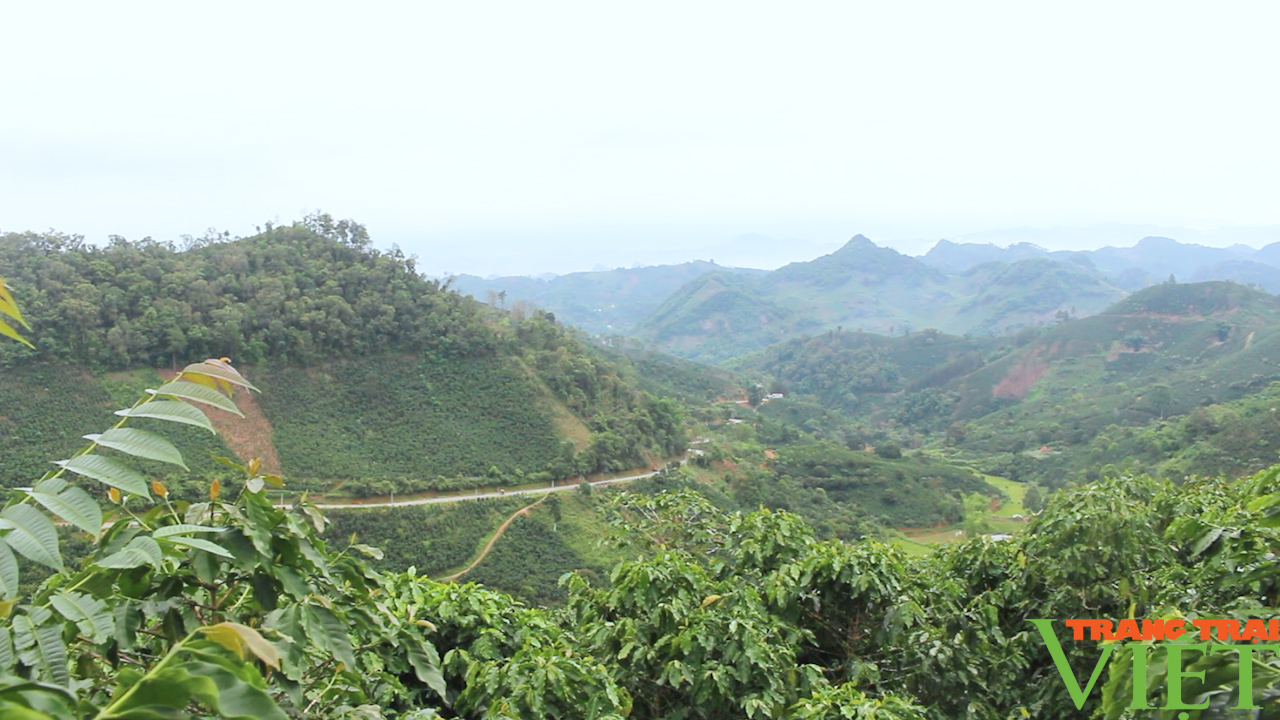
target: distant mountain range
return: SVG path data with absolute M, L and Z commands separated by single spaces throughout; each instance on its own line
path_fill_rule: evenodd
M 1280 241 L 1256 250 L 1244 245 L 1216 248 L 1151 235 L 1131 247 L 1109 247 L 1088 251 L 1052 251 L 1024 241 L 1003 247 L 993 244 L 941 240 L 922 257 L 909 256 L 858 235 L 834 252 L 806 262 L 796 262 L 772 271 L 731 268 L 700 261 L 680 264 L 571 274 L 547 279 L 454 277 L 453 288 L 498 305 L 523 301 L 553 311 L 559 319 L 593 333 L 634 335 L 661 349 L 700 361 L 719 362 L 791 338 L 835 328 L 895 334 L 930 328 L 954 334 L 995 335 L 1097 313 L 1133 292 L 1159 283 L 1228 280 L 1280 293 Z
M 877 245 L 859 234 L 835 252 L 811 261 L 791 264 L 767 274 L 752 276 L 708 275 L 691 281 L 670 297 L 655 313 L 636 326 L 635 334 L 673 353 L 712 363 L 763 348 L 775 342 L 808 333 L 840 327 L 891 335 L 932 328 L 955 334 L 1000 335 L 1026 326 L 1052 323 L 1058 316 L 1081 316 L 1097 313 L 1125 296 L 1125 292 L 1087 263 L 1042 258 L 974 264 L 959 272 L 949 272 L 919 259 Z
M 628 334 L 638 323 L 651 314 L 671 295 L 691 280 L 715 273 L 753 275 L 763 275 L 768 271 L 723 267 L 712 262 L 694 261 L 681 264 L 575 273 L 538 279 L 520 276 L 485 278 L 466 274 L 453 277 L 451 287 L 484 302 L 502 306 L 522 301 L 550 311 L 563 321 L 593 333 Z
M 1133 291 L 1167 280 L 1170 275 L 1184 281 L 1229 280 L 1256 285 L 1271 293 L 1280 292 L 1280 241 L 1257 249 L 1242 245 L 1219 248 L 1180 242 L 1166 237 L 1148 236 L 1130 248 L 1106 247 L 1090 251 L 1051 251 L 1030 243 L 1022 242 L 1003 247 L 987 243 L 958 243 L 941 239 L 921 260 L 944 271 L 963 272 L 976 265 L 988 262 L 1011 262 L 1031 258 L 1086 261 L 1124 290 Z

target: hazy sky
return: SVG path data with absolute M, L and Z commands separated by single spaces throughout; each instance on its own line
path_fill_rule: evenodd
M 688 258 L 755 233 L 803 256 L 860 232 L 916 252 L 927 239 L 1012 226 L 1087 225 L 1110 222 L 1197 226 L 1280 224 L 1279 2 L 945 2 L 686 2 L 323 3 L 5 3 L 0 18 L 0 230 L 58 229 L 100 240 L 111 234 L 168 239 L 214 227 L 245 235 L 267 220 L 290 221 L 315 208 L 366 223 L 379 246 L 397 242 L 432 272 L 542 272 Z

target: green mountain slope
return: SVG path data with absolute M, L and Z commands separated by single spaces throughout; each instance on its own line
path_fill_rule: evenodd
M 678 290 L 636 328 L 636 335 L 656 341 L 662 349 L 675 354 L 709 362 L 719 361 L 750 350 L 759 349 L 784 338 L 820 327 L 820 323 L 774 302 L 749 279 L 715 273 L 690 282 Z
M 992 263 L 970 268 L 962 275 L 948 274 L 926 263 L 857 236 L 838 251 L 808 262 L 794 263 L 764 275 L 728 279 L 718 276 L 699 278 L 677 291 L 652 315 L 636 327 L 636 334 L 675 354 L 706 361 L 720 361 L 765 347 L 774 342 L 825 329 L 850 328 L 891 335 L 930 327 L 954 334 L 1001 334 L 1053 322 L 1060 314 L 1081 316 L 1096 313 L 1124 296 L 1123 292 L 1086 264 L 1043 259 L 1021 260 L 1010 264 Z
M 0 347 L 0 364 L 10 378 L 0 412 L 0 485 L 27 486 L 70 449 L 67 429 L 101 430 L 111 411 L 162 381 L 156 369 L 212 357 L 229 356 L 264 390 L 256 432 L 278 456 L 282 471 L 306 487 L 324 487 L 337 481 L 406 483 L 413 488 L 515 480 L 531 476 L 548 479 L 645 465 L 685 449 L 683 417 L 679 404 L 643 392 L 633 367 L 622 373 L 601 351 L 567 331 L 548 314 L 495 310 L 419 276 L 409 258 L 372 249 L 362 227 L 321 216 L 245 239 L 201 244 L 181 250 L 165 243 L 116 241 L 99 249 L 68 236 L 15 234 L 0 237 L 0 261 L 33 326 L 34 350 L 10 342 Z M 180 434 L 179 443 L 199 477 L 220 472 L 209 456 L 261 450 L 262 444 L 202 440 L 196 430 Z M 123 382 L 128 392 L 111 394 Z
M 864 333 L 833 332 L 780 344 L 743 363 L 778 379 L 789 391 L 811 397 L 863 423 L 890 428 L 905 442 L 920 443 L 945 436 L 957 451 L 992 465 L 1000 473 L 1058 484 L 1085 472 L 1090 458 L 1117 462 L 1116 453 L 1090 449 L 1096 438 L 1117 428 L 1155 426 L 1205 405 L 1235 400 L 1259 392 L 1280 377 L 1280 299 L 1235 283 L 1162 284 L 1141 291 L 1094 316 L 1004 338 L 962 338 L 935 332 L 892 338 Z M 1236 465 L 1182 463 L 1198 472 L 1228 473 L 1257 466 L 1256 456 L 1246 454 Z M 1167 445 L 1150 462 L 1169 460 L 1179 448 Z M 1270 454 L 1269 443 L 1258 447 Z

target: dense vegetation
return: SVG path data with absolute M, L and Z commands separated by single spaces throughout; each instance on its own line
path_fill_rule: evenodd
M 164 382 L 154 370 L 113 373 L 96 378 L 76 366 L 33 364 L 4 370 L 0 387 L 0 451 L 5 459 L 0 465 L 0 487 L 29 486 L 50 468 L 51 458 L 66 457 L 82 445 L 81 436 L 101 429 L 102 420 L 115 408 L 130 404 L 148 388 L 159 388 Z M 218 436 L 196 427 L 183 426 L 171 429 L 170 437 L 186 459 L 189 471 L 156 462 L 143 463 L 142 467 L 150 476 L 164 479 L 174 493 L 181 496 L 202 492 L 207 483 L 188 483 L 192 474 L 206 481 L 216 478 L 225 479 L 232 474 L 212 457 L 232 455 Z M 153 419 L 141 418 L 135 421 L 140 428 L 154 429 L 161 423 Z
M 783 481 L 794 480 L 804 487 L 821 488 L 833 501 L 850 503 L 886 527 L 917 526 L 955 523 L 962 519 L 961 497 L 973 493 L 994 494 L 992 488 L 971 471 L 918 454 L 904 457 L 891 445 L 881 446 L 881 452 L 852 451 L 830 444 L 820 443 L 781 448 L 772 467 Z
M 1029 625 L 1034 618 L 1215 617 L 1270 619 L 1280 608 L 1280 465 L 1243 480 L 1193 480 L 1180 485 L 1147 477 L 1124 477 L 1055 493 L 1022 536 L 1000 542 L 983 536 L 914 560 L 881 543 L 820 540 L 798 516 L 772 510 L 726 511 L 703 495 L 685 490 L 619 495 L 604 507 L 628 556 L 603 579 L 595 573 L 569 573 L 555 591 L 564 605 L 534 610 L 480 587 L 440 584 L 411 573 L 379 573 L 362 558 L 383 558 L 382 550 L 356 542 L 338 549 L 321 538 L 327 519 L 305 501 L 276 508 L 266 492 L 284 482 L 254 460 L 234 467 L 234 483 L 210 482 L 197 503 L 170 497 L 167 486 L 138 472 L 148 461 L 186 467 L 182 452 L 165 437 L 175 424 L 213 429 L 201 406 L 238 414 L 231 391 L 256 389 L 229 364 L 213 359 L 186 367 L 178 377 L 120 412 L 120 420 L 24 492 L 12 494 L 0 514 L 0 712 L 20 720 L 222 718 L 588 718 L 779 718 L 790 720 L 1058 717 L 1156 717 L 1162 710 L 1128 710 L 1129 698 L 1161 704 L 1176 694 L 1205 702 L 1195 718 L 1229 718 L 1244 706 L 1255 718 L 1280 719 L 1280 663 L 1274 650 L 1254 654 L 1251 685 L 1239 680 L 1245 650 L 1209 652 L 1187 640 L 1162 642 L 1144 678 L 1131 674 L 1132 644 L 1113 654 L 1100 690 L 1074 700 L 1047 645 Z M 802 436 L 757 463 L 737 445 L 758 444 L 764 423 L 725 423 L 726 440 L 698 458 L 747 479 L 771 472 L 864 483 L 875 469 L 918 461 L 887 442 L 868 454 Z M 599 366 L 540 377 L 562 400 L 613 433 L 605 418 L 662 401 L 620 398 Z M 572 544 L 531 518 L 512 524 L 518 544 L 537 546 L 547 565 L 573 571 Z M 80 560 L 69 567 L 52 515 L 92 537 Z M 1065 659 L 1078 678 L 1094 664 L 1100 642 L 1064 642 Z M 24 591 L 13 552 L 54 571 L 34 592 Z M 654 485 L 696 483 L 696 474 L 672 467 Z M 497 554 L 489 573 L 511 575 L 520 558 Z M 553 351 L 536 342 L 525 360 L 534 369 Z M 1171 690 L 1163 681 L 1190 666 L 1209 672 L 1189 675 Z M 140 420 L 164 422 L 165 434 L 142 430 Z M 1182 667 L 1170 667 L 1173 645 L 1182 645 Z M 550 586 L 529 586 L 524 593 L 541 599 Z
M 154 570 L 140 554 L 141 575 L 112 568 L 122 563 L 99 550 L 84 561 L 90 595 L 62 592 L 76 604 L 20 605 L 8 621 L 39 653 L 11 653 L 6 666 L 47 684 L 8 680 L 0 697 L 7 711 L 31 718 L 83 716 L 66 701 L 69 684 L 110 718 L 147 704 L 149 717 L 176 717 L 191 704 L 223 717 L 285 718 L 278 708 L 330 717 L 422 717 L 421 708 L 436 707 L 458 717 L 632 717 L 931 718 L 1076 717 L 1076 711 L 1045 645 L 1029 627 L 1030 617 L 1124 617 L 1138 601 L 1146 615 L 1271 617 L 1280 599 L 1280 572 L 1261 556 L 1280 547 L 1280 468 L 1242 482 L 1174 485 L 1133 477 L 1056 495 L 1022 538 L 1001 543 L 981 538 L 914 560 L 884 545 L 817 541 L 797 517 L 769 511 L 727 514 L 690 492 L 622 497 L 612 505 L 619 538 L 639 554 L 615 567 L 606 586 L 569 575 L 562 609 L 532 610 L 474 586 L 448 586 L 411 575 L 377 575 L 353 555 L 332 553 L 315 534 L 324 521 L 305 506 L 290 513 L 268 507 L 261 493 L 245 492 L 234 502 L 174 507 L 175 516 L 198 519 L 205 511 L 231 528 L 206 546 L 189 539 L 162 554 Z M 1131 678 L 1120 654 L 1083 709 L 1113 719 L 1124 715 Z M 1227 717 L 1240 685 L 1231 671 L 1202 684 L 1188 680 L 1186 698 L 1206 692 L 1211 707 L 1197 717 Z M 1276 717 L 1280 662 L 1264 654 L 1254 661 L 1253 698 L 1265 718 Z M 188 526 L 167 523 L 160 507 L 140 520 L 164 542 L 190 537 Z M 155 615 L 147 603 L 128 609 L 141 580 L 169 599 L 170 615 Z M 1092 666 L 1097 643 L 1064 642 L 1065 652 L 1077 671 Z M 219 607 L 221 585 L 245 588 L 234 606 Z M 69 645 L 31 626 L 84 633 Z M 1159 676 L 1147 688 L 1156 704 L 1166 695 Z M 39 592 L 42 598 L 66 585 L 60 574 Z M 1219 662 L 1192 649 L 1187 661 Z M 124 531 L 113 528 L 102 539 L 108 545 Z M 191 578 L 190 584 L 162 582 L 164 577 Z
M 1247 400 L 1280 379 L 1280 300 L 1244 286 L 1221 282 L 1192 284 L 1168 283 L 1147 288 L 1104 312 L 1078 320 L 1064 314 L 1053 327 L 999 338 L 956 337 L 930 330 L 894 337 L 836 330 L 779 344 L 737 362 L 742 371 L 756 374 L 763 386 L 788 393 L 788 398 L 815 402 L 841 415 L 846 444 L 854 447 L 887 437 L 905 447 L 929 447 L 995 474 L 1056 487 L 1068 482 L 1086 482 L 1124 467 L 1178 477 L 1191 473 L 1218 475 L 1256 471 L 1276 460 L 1263 414 L 1272 406 Z M 816 424 L 841 426 L 823 417 Z
M 643 392 L 637 372 L 615 366 L 599 347 L 564 328 L 549 312 L 496 311 L 418 275 L 412 257 L 373 249 L 362 226 L 319 215 L 248 238 L 211 237 L 184 245 L 116 238 L 103 248 L 66 235 L 11 234 L 0 237 L 0 265 L 23 297 L 23 319 L 30 324 L 34 347 L 9 342 L 0 347 L 0 361 L 14 381 L 1 392 L 46 398 L 41 408 L 25 407 L 0 414 L 0 448 L 13 458 L 0 472 L 5 485 L 23 485 L 44 472 L 48 457 L 66 451 L 67 433 L 81 428 L 117 391 L 132 394 L 162 382 L 151 368 L 176 365 L 191 357 L 233 357 L 253 380 L 272 390 L 264 397 L 265 424 L 257 430 L 275 445 L 282 469 L 306 488 L 324 489 L 342 480 L 357 494 L 555 479 L 645 466 L 685 449 L 683 412 L 679 403 Z M 207 443 L 194 431 L 176 439 L 193 460 L 192 470 L 205 480 L 218 476 L 210 455 L 233 455 L 221 442 Z M 673 369 L 671 379 L 688 391 L 695 373 Z M 75 384 L 47 383 L 43 377 L 74 373 Z M 661 392 L 672 384 L 660 381 L 648 386 Z
M 325 534 L 333 543 L 355 537 L 360 543 L 377 546 L 383 550 L 383 556 L 372 562 L 375 569 L 401 572 L 413 568 L 423 575 L 438 576 L 464 567 L 478 552 L 492 530 L 510 515 L 529 501 L 514 497 L 472 500 L 456 503 L 385 508 L 335 510 L 328 512 L 329 526 Z
M 491 353 L 495 342 L 473 300 L 445 291 L 441 284 L 418 276 L 412 258 L 373 249 L 362 226 L 321 216 L 233 242 L 218 238 L 191 242 L 187 249 L 152 240 L 130 241 L 116 237 L 105 248 L 87 244 L 80 237 L 54 234 L 8 234 L 0 237 L 0 262 L 11 284 L 20 291 L 25 315 L 32 327 L 35 351 L 12 343 L 0 346 L 0 361 L 10 365 L 19 360 L 70 361 L 105 368 L 172 366 L 186 358 L 230 356 L 245 364 L 273 359 L 311 364 L 333 356 L 366 355 L 389 350 L 420 352 L 442 357 L 472 357 Z
M 679 399 L 690 405 L 697 405 L 716 400 L 736 397 L 742 393 L 741 383 L 728 371 L 645 348 L 636 341 L 620 336 L 610 336 L 602 349 L 615 366 L 634 375 L 635 380 L 642 389 L 654 395 Z
M 399 477 L 482 476 L 493 466 L 501 473 L 519 475 L 544 470 L 564 454 L 572 459 L 573 445 L 563 450 L 549 413 L 537 400 L 543 393 L 517 365 L 499 358 L 427 360 L 405 355 L 381 355 L 376 357 L 326 363 L 321 369 L 287 366 L 258 368 L 254 378 L 264 390 L 262 406 L 273 423 L 273 440 L 284 468 L 303 477 L 381 479 Z

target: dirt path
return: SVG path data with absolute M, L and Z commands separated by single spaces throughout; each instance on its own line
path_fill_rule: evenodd
M 439 579 L 443 582 L 452 582 L 469 572 L 484 560 L 512 522 L 519 516 L 528 514 L 530 510 L 540 504 L 547 499 L 548 495 L 544 494 L 538 500 L 518 510 L 505 520 L 496 530 L 477 557 L 465 568 L 459 572 Z

